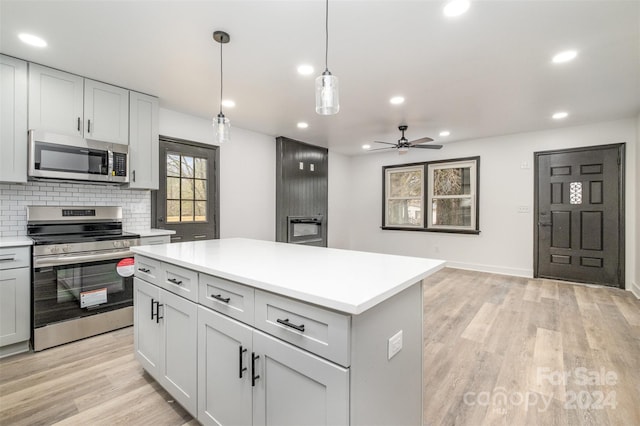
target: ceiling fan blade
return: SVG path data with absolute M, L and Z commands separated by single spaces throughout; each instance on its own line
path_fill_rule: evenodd
M 382 150 L 386 150 L 396 148 L 394 147 L 386 147 L 382 148 L 370 149 L 366 150 L 367 152 L 372 151 Z
M 433 141 L 433 139 L 428 137 L 424 137 L 413 141 L 408 142 L 412 145 L 418 144 L 420 143 L 429 142 Z
M 379 141 L 374 141 L 374 143 L 378 143 L 390 145 L 394 145 L 394 146 L 398 144 L 394 143 L 391 143 Z
M 430 149 L 440 149 L 444 146 L 442 145 L 438 145 L 432 144 L 434 145 L 415 145 L 411 146 L 411 148 L 415 148 Z

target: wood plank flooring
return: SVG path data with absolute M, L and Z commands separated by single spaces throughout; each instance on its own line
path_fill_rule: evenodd
M 640 302 L 628 292 L 614 289 L 585 286 L 546 280 L 536 280 L 450 269 L 445 269 L 425 280 L 424 424 L 432 425 L 640 425 Z M 44 351 L 18 355 L 0 361 L 0 425 L 197 425 L 196 421 L 145 373 L 134 358 L 132 328 L 127 328 Z

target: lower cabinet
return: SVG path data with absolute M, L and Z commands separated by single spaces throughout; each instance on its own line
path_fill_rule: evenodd
M 136 357 L 145 369 L 193 416 L 197 416 L 197 305 L 185 299 L 137 278 L 134 278 L 134 341 Z
M 198 307 L 198 368 L 199 372 L 198 395 L 198 420 L 205 425 L 285 425 L 318 424 L 349 425 L 349 370 L 341 367 L 232 319 L 203 307 Z
M 30 247 L 9 247 L 0 249 L 0 358 L 12 355 L 29 350 L 29 342 L 31 330 L 30 316 L 31 310 L 31 286 Z

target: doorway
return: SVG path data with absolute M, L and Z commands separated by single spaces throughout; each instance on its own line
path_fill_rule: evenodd
M 535 219 L 534 277 L 538 277 L 596 284 L 624 288 L 624 143 L 602 146 L 535 153 Z
M 175 234 L 171 236 L 171 242 L 189 241 L 219 238 L 219 152 L 218 147 L 195 142 L 160 136 L 159 149 L 159 191 L 152 191 L 152 222 L 156 228 L 174 230 Z

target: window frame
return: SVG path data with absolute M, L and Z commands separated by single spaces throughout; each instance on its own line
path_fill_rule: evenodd
M 381 229 L 388 230 L 431 232 L 466 234 L 480 234 L 480 203 L 480 156 L 467 157 L 414 163 L 401 164 L 382 167 L 382 224 Z M 471 164 L 471 193 L 472 217 L 471 226 L 430 225 L 432 221 L 433 189 L 433 170 L 463 166 L 467 164 Z M 411 168 L 414 167 L 423 167 L 423 190 L 422 205 L 423 211 L 422 226 L 387 225 L 388 188 L 387 181 L 387 169 L 394 169 Z M 462 198 L 460 197 L 446 197 L 450 198 Z M 437 196 L 434 198 L 442 198 Z
M 383 197 L 382 216 L 383 229 L 405 229 L 418 230 L 425 227 L 425 195 L 426 191 L 425 170 L 425 163 L 409 163 L 411 164 L 406 164 L 387 166 L 383 166 Z M 394 199 L 413 199 L 420 198 L 421 202 L 422 218 L 422 223 L 419 225 L 391 225 L 387 224 L 388 217 L 387 217 L 389 197 L 388 192 L 390 189 L 390 185 L 388 185 L 390 174 L 394 172 L 409 171 L 413 169 L 420 170 L 422 174 L 421 191 L 421 195 L 417 197 L 394 197 Z

